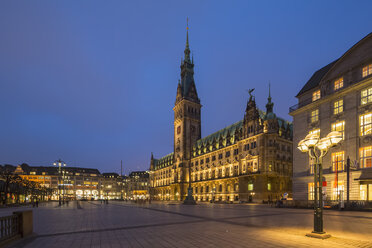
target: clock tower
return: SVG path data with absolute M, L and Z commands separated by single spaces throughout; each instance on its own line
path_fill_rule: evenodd
M 174 161 L 175 161 L 173 170 L 174 174 L 174 183 L 180 183 L 180 188 L 175 190 L 175 196 L 178 192 L 178 200 L 183 200 L 186 195 L 186 190 L 189 180 L 189 169 L 193 145 L 197 140 L 201 138 L 201 107 L 200 100 L 198 97 L 194 79 L 194 66 L 193 59 L 190 59 L 190 53 L 188 35 L 188 29 L 187 27 L 186 44 L 184 52 L 184 58 L 181 62 L 181 78 L 178 83 L 176 99 L 175 105 L 173 109 L 174 111 Z

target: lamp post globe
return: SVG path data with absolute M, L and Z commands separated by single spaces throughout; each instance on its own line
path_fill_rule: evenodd
M 319 238 L 328 238 L 331 236 L 323 231 L 323 197 L 322 182 L 323 178 L 322 159 L 327 153 L 330 148 L 336 146 L 343 138 L 342 134 L 338 131 L 334 131 L 329 133 L 326 137 L 320 139 L 319 135 L 314 133 L 313 134 L 309 134 L 302 140 L 298 144 L 298 149 L 302 152 L 308 152 L 309 157 L 315 159 L 314 170 L 314 228 L 313 232 L 306 235 L 309 236 Z

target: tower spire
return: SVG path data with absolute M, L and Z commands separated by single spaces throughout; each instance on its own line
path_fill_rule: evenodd
M 268 103 L 266 105 L 266 110 L 267 110 L 266 112 L 268 113 L 273 112 L 273 105 L 274 105 L 271 100 L 272 100 L 271 96 L 271 92 L 270 87 L 271 89 L 270 81 L 269 83 L 269 90 Z
M 184 61 L 186 62 L 190 62 L 188 63 L 192 62 L 190 60 L 190 56 L 189 41 L 188 31 L 189 29 L 188 23 L 189 19 L 187 17 L 187 25 L 186 30 L 187 28 L 186 39 L 186 44 L 184 52 L 185 56 Z

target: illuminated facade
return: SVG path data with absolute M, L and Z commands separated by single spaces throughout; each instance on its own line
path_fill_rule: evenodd
M 149 173 L 146 171 L 134 171 L 129 174 L 128 179 L 127 186 L 128 184 L 128 191 L 127 189 L 128 195 L 128 199 L 133 200 L 142 199 L 140 200 L 149 199 Z
M 340 131 L 343 135 L 343 139 L 337 147 L 331 149 L 323 159 L 324 177 L 323 197 L 326 201 L 339 200 L 347 200 L 348 185 L 347 158 L 350 157 L 349 192 L 349 200 L 367 200 L 372 201 L 372 79 L 372 32 L 356 44 L 338 59 L 317 71 L 313 75 L 297 95 L 298 104 L 290 108 L 290 113 L 293 117 L 294 130 L 293 135 L 294 146 L 293 151 L 293 163 L 294 167 L 293 182 L 293 188 L 294 200 L 304 201 L 313 199 L 314 186 L 313 181 L 313 163 L 306 154 L 301 153 L 295 146 L 309 133 L 316 133 L 323 137 L 332 131 Z
M 42 186 L 53 190 L 52 200 L 57 200 L 59 195 L 65 199 L 75 200 L 86 199 L 92 200 L 103 199 L 121 199 L 122 189 L 125 190 L 125 181 L 115 173 L 105 173 L 101 174 L 97 169 L 70 167 L 63 167 L 62 175 L 58 174 L 58 167 L 47 167 L 39 166 L 33 167 L 26 165 L 20 165 L 15 168 L 14 173 L 19 175 L 22 178 L 39 183 Z
M 250 95 L 244 115 L 244 119 L 206 137 L 201 138 L 201 105 L 198 96 L 193 75 L 194 64 L 189 52 L 188 32 L 184 58 L 181 64 L 181 79 L 178 85 L 174 113 L 174 151 L 158 160 L 151 155 L 150 174 L 151 198 L 158 200 L 184 200 L 187 194 L 187 189 L 191 180 L 194 197 L 197 201 L 218 201 L 222 202 L 255 201 L 266 201 L 280 199 L 284 193 L 291 193 L 292 157 L 292 124 L 276 116 L 273 111 L 273 103 L 269 92 L 268 102 L 266 106 L 266 113 L 257 108 L 254 96 Z

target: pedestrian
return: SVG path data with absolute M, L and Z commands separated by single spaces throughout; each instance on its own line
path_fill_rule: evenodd
M 36 199 L 36 206 L 38 209 L 38 199 Z

